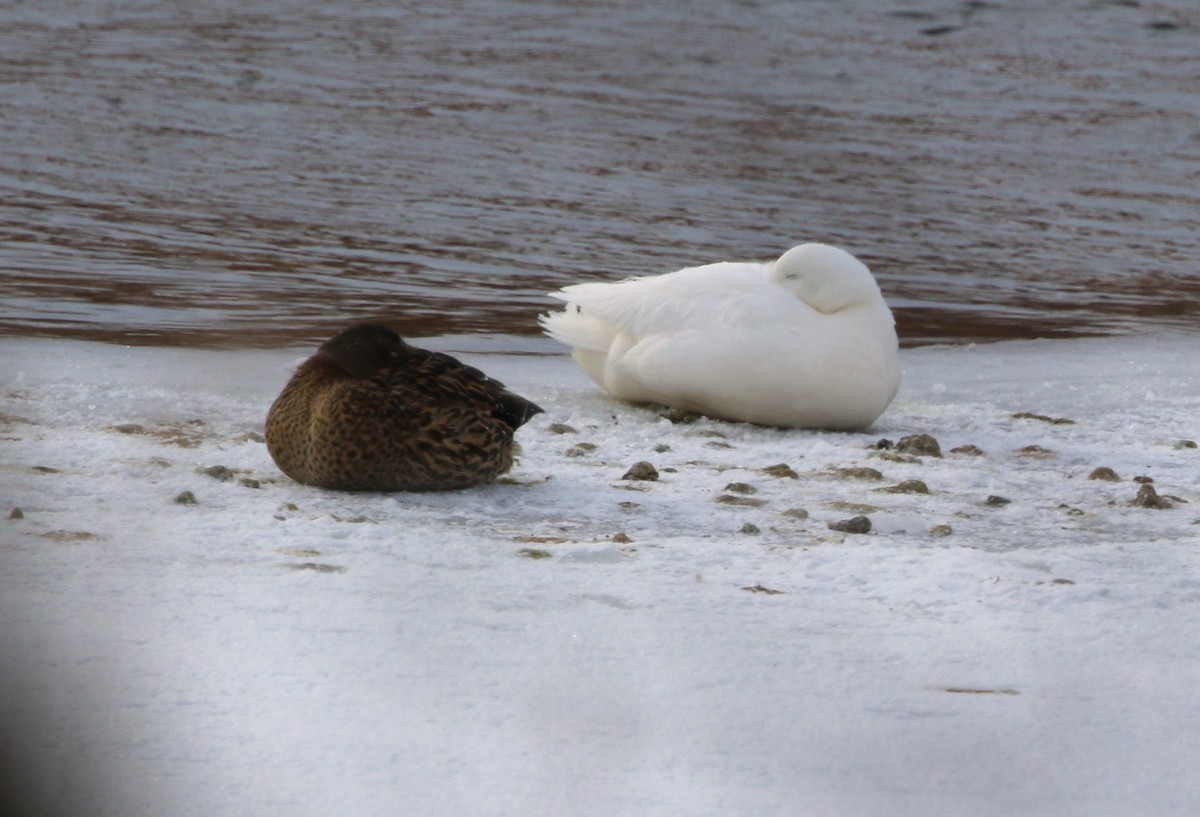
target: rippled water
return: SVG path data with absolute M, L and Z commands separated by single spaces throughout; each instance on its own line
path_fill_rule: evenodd
M 352 318 L 384 316 L 410 336 L 461 332 L 534 333 L 547 290 L 582 279 L 613 279 L 728 258 L 770 258 L 801 240 L 834 241 L 864 258 L 876 273 L 908 343 L 1107 332 L 1192 325 L 1200 302 L 1200 11 L 1187 2 L 965 2 L 841 0 L 643 2 L 481 0 L 445 4 L 374 0 L 140 0 L 0 1 L 0 331 L 139 342 L 250 345 L 313 340 Z

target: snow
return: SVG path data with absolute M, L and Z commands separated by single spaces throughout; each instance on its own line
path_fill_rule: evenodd
M 1200 801 L 1200 468 L 1200 377 L 1195 336 L 1016 342 L 903 351 L 904 385 L 892 408 L 865 434 L 784 431 L 706 420 L 673 424 L 657 411 L 610 400 L 547 341 L 442 337 L 426 344 L 457 353 L 547 409 L 517 434 L 524 451 L 508 482 L 453 494 L 351 495 L 298 486 L 276 471 L 259 437 L 266 408 L 306 350 L 232 351 L 122 347 L 56 340 L 0 339 L 0 546 L 4 569 L 0 610 L 0 683 L 6 762 L 28 796 L 69 813 L 137 815 L 827 815 L 1192 815 Z M 870 445 L 924 432 L 937 437 L 944 455 L 903 461 Z M 1136 507 L 1137 477 L 1148 477 L 1174 508 Z M 874 526 L 869 534 L 837 533 L 827 525 L 865 512 Z M 657 482 L 621 480 L 629 465 L 646 459 L 661 473 Z M 926 482 L 929 495 L 878 491 L 912 478 Z M 786 462 L 799 478 L 769 476 L 759 469 Z M 1097 465 L 1115 469 L 1120 482 L 1088 480 Z M 218 464 L 234 472 L 226 482 L 197 471 Z M 881 481 L 837 471 L 875 467 Z M 758 506 L 721 503 L 719 496 L 766 501 Z M 1012 416 L 1025 411 L 1074 423 Z M 970 443 L 984 455 L 949 452 Z M 173 501 L 191 490 L 195 506 Z

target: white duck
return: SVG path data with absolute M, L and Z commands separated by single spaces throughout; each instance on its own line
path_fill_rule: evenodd
M 565 311 L 541 316 L 540 323 L 546 334 L 572 347 L 574 359 L 591 378 L 617 398 L 636 403 L 657 403 L 714 417 L 778 427 L 862 429 L 879 417 L 894 397 L 901 381 L 894 318 L 868 268 L 851 254 L 831 246 L 814 243 L 793 247 L 773 263 L 716 263 L 612 283 L 579 283 L 550 294 L 567 302 Z

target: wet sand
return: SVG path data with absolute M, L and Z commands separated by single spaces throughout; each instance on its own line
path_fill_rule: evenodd
M 5 10 L 0 43 L 0 332 L 156 344 L 263 346 L 313 341 L 352 319 L 384 316 L 406 334 L 533 334 L 549 289 L 587 278 L 610 280 L 728 258 L 767 259 L 804 240 L 836 242 L 869 262 L 893 306 L 904 344 L 1190 329 L 1200 302 L 1200 243 L 1194 225 L 1200 202 L 1200 12 L 1185 2 L 955 3 L 808 2 L 536 3 L 495 0 L 459 6 L 268 2 L 190 7 L 139 2 L 22 4 Z

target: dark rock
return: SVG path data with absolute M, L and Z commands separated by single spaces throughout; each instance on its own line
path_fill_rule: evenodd
M 883 474 L 876 469 L 868 467 L 849 467 L 845 468 L 836 469 L 834 473 L 838 476 L 848 479 L 855 479 L 870 480 L 874 481 L 883 479 Z
M 232 480 L 234 477 L 232 470 L 225 466 L 221 465 L 216 465 L 205 468 L 197 468 L 195 472 L 205 475 L 223 482 Z
M 1120 481 L 1120 478 L 1112 468 L 1105 466 L 1101 466 L 1094 469 L 1087 478 L 1089 480 L 1116 482 Z
M 906 480 L 896 485 L 879 489 L 875 489 L 879 492 L 903 494 L 930 494 L 928 486 L 921 480 L 913 480 Z
M 19 520 L 24 518 L 24 512 L 18 507 L 14 507 L 11 511 L 8 518 L 12 520 Z
M 597 450 L 597 446 L 589 442 L 581 442 L 566 450 L 565 456 L 575 458 L 585 456 Z
M 757 493 L 757 488 L 747 483 L 737 482 L 726 484 L 724 491 L 741 494 L 752 494 Z
M 1144 475 L 1134 476 L 1133 480 L 1135 483 L 1144 484 L 1154 484 L 1154 478 Z
M 659 478 L 659 473 L 652 464 L 646 461 L 640 461 L 631 466 L 621 479 L 625 480 L 654 481 Z
M 918 456 L 942 457 L 940 445 L 932 435 L 925 434 L 911 435 L 902 438 L 896 445 L 896 450 L 902 453 L 912 454 Z
M 1190 449 L 1196 449 L 1198 446 L 1197 442 L 1189 439 L 1183 439 L 1174 444 L 1174 448 L 1179 450 Z
M 740 533 L 752 535 L 758 534 L 761 532 L 760 528 L 752 523 L 746 522 L 740 530 Z
M 798 475 L 791 467 L 783 463 L 773 465 L 760 469 L 760 472 L 766 475 L 777 478 L 783 478 L 798 479 Z
M 871 523 L 869 517 L 861 515 L 848 519 L 827 523 L 830 530 L 847 533 L 862 534 L 868 533 L 871 529 Z
M 566 434 L 573 434 L 578 433 L 576 429 L 568 424 L 558 423 L 554 423 L 547 426 L 546 430 L 550 433 L 559 435 Z
M 175 504 L 188 505 L 197 505 L 198 503 L 194 494 L 190 491 L 183 491 L 176 496 L 173 500 Z
M 985 504 L 989 506 L 997 507 L 1004 506 L 1011 504 L 1012 500 L 998 495 L 991 495 L 987 497 Z
M 722 494 L 715 499 L 716 503 L 728 505 L 747 507 L 760 507 L 768 503 L 766 500 L 743 496 L 737 496 L 730 494 Z

